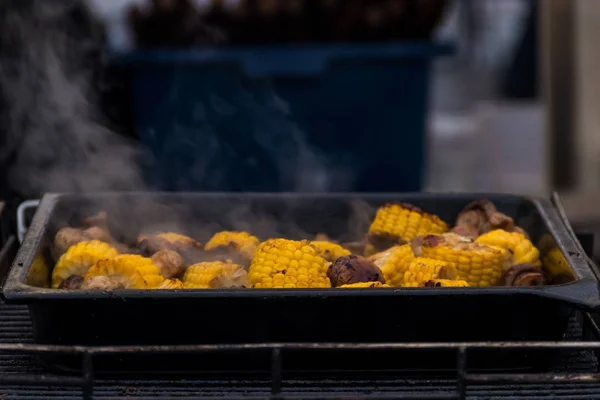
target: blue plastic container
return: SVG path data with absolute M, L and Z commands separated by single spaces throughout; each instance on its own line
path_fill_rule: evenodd
M 256 191 L 368 191 L 386 192 L 417 191 L 422 187 L 426 145 L 425 132 L 428 103 L 430 64 L 435 57 L 451 53 L 452 47 L 448 45 L 414 43 L 410 44 L 354 45 L 328 47 L 304 47 L 200 50 L 188 52 L 135 52 L 117 56 L 115 60 L 133 71 L 136 127 L 152 158 L 146 169 L 149 183 L 163 190 Z

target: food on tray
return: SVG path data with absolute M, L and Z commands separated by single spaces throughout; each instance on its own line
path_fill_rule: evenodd
M 106 243 L 96 240 L 77 243 L 73 246 L 69 247 L 67 251 L 60 257 L 53 270 L 52 275 L 52 287 L 57 288 L 66 279 L 73 275 L 85 276 L 89 269 L 94 266 L 97 262 L 115 257 L 118 253 L 116 249 Z
M 539 251 L 522 233 L 514 232 L 509 232 L 499 229 L 483 234 L 476 239 L 477 243 L 498 247 L 508 250 L 510 255 L 511 264 L 522 264 L 524 263 L 541 264 L 539 260 Z
M 455 263 L 458 270 L 458 278 L 466 281 L 472 286 L 488 286 L 493 285 L 497 282 L 505 268 L 509 266 L 509 252 L 504 249 L 475 242 L 472 238 L 465 237 L 452 233 L 446 233 L 439 235 L 428 235 L 423 238 L 421 245 L 416 253 L 418 256 L 442 261 Z
M 371 261 L 363 257 L 355 255 L 348 255 L 339 258 L 328 267 L 327 275 L 333 287 L 339 287 L 345 285 L 369 282 L 377 282 L 386 283 L 385 279 L 381 270 Z
M 470 286 L 467 281 L 462 280 L 440 279 L 433 279 L 426 282 L 425 281 L 424 287 L 468 287 Z
M 223 231 L 215 234 L 207 243 L 204 248 L 207 252 L 219 249 L 220 248 L 230 249 L 238 253 L 249 260 L 251 260 L 260 242 L 258 238 L 246 232 L 241 232 Z
M 65 227 L 56 235 L 54 248 L 62 253 L 52 272 L 52 287 L 66 290 L 173 289 L 192 289 L 351 288 L 416 288 L 498 286 L 534 286 L 569 281 L 574 278 L 568 264 L 552 237 L 541 238 L 539 251 L 534 245 L 525 231 L 487 200 L 478 200 L 467 205 L 457 217 L 455 226 L 450 227 L 437 216 L 406 203 L 390 203 L 380 207 L 363 239 L 352 242 L 340 242 L 324 233 L 309 235 L 313 240 L 292 240 L 285 238 L 267 238 L 263 241 L 249 232 L 224 230 L 214 233 L 204 246 L 193 237 L 177 232 L 140 233 L 132 248 L 116 242 L 108 229 L 106 212 L 84 219 L 79 228 Z
M 384 250 L 396 244 L 401 244 L 408 243 L 416 237 L 420 235 L 442 233 L 448 231 L 448 225 L 437 216 L 429 214 L 418 208 L 408 204 L 391 203 L 379 208 L 369 230 L 367 237 L 369 252 L 375 252 Z
M 320 256 L 321 251 L 309 241 L 296 241 L 284 239 L 269 239 L 259 245 L 249 268 L 249 274 L 250 284 L 255 288 L 327 288 L 332 286 L 327 274 L 328 262 Z
M 225 288 L 246 287 L 248 283 L 248 275 L 245 269 L 241 266 L 236 264 L 218 261 L 214 262 L 203 262 L 190 266 L 187 270 L 184 277 L 183 282 L 185 288 L 196 289 L 210 289 Z
M 84 283 L 90 279 L 99 276 L 108 278 L 111 281 L 120 284 L 127 289 L 152 289 L 158 287 L 164 280 L 158 267 L 154 264 L 150 258 L 143 257 L 139 255 L 127 255 L 118 255 L 112 258 L 98 261 L 94 266 L 89 269 L 84 279 Z
M 374 288 L 391 287 L 378 281 L 377 281 L 375 282 L 361 282 L 352 284 L 348 284 L 340 286 L 338 287 L 343 289 L 350 288 L 360 289 L 361 288 Z

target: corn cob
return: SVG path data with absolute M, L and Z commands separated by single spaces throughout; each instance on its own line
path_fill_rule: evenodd
M 515 232 L 508 232 L 501 229 L 497 229 L 484 234 L 475 239 L 477 243 L 503 248 L 511 253 L 511 264 L 521 264 L 528 263 L 540 265 L 539 256 L 539 251 L 523 234 Z
M 420 256 L 437 260 L 452 262 L 457 265 L 458 273 L 458 279 L 465 280 L 472 286 L 487 286 L 494 285 L 502 275 L 504 269 L 510 265 L 507 250 L 475 242 L 473 239 L 460 236 L 453 233 L 447 233 L 440 235 L 428 235 L 424 237 L 421 246 L 416 251 Z
M 156 289 L 164 280 L 158 267 L 154 265 L 151 259 L 137 255 L 120 255 L 111 259 L 98 261 L 94 266 L 90 268 L 84 280 L 97 276 L 104 276 L 121 283 L 127 289 Z
M 331 283 L 327 276 L 328 262 L 320 256 L 320 250 L 315 246 L 311 245 L 309 241 L 295 241 L 283 239 L 269 239 L 259 245 L 250 266 L 249 275 L 251 285 L 256 288 L 326 288 L 331 287 Z
M 380 268 L 387 283 L 392 286 L 402 286 L 404 279 L 404 275 L 408 268 L 410 263 L 415 257 L 410 245 L 406 244 L 407 245 L 395 246 L 385 251 L 373 255 L 368 259 Z
M 50 285 L 50 269 L 44 258 L 44 257 L 41 253 L 36 255 L 33 261 L 25 280 L 25 283 L 30 286 L 45 288 L 48 288 Z
M 208 251 L 214 250 L 220 247 L 231 247 L 243 255 L 246 259 L 252 259 L 260 241 L 257 237 L 253 236 L 246 232 L 241 232 L 223 231 L 215 234 L 208 242 L 205 246 L 205 250 Z
M 166 279 L 159 285 L 158 285 L 157 289 L 167 290 L 170 289 L 180 289 L 184 288 L 184 286 L 183 282 L 178 279 Z
M 338 244 L 327 241 L 312 241 L 311 244 L 317 247 L 321 252 L 321 256 L 327 261 L 332 262 L 341 257 L 353 254 L 348 250 Z
M 337 287 L 340 288 L 382 288 L 391 287 L 390 285 L 384 284 L 380 282 L 358 282 L 360 283 L 348 284 Z
M 544 271 L 551 283 L 557 284 L 570 282 L 576 279 L 576 278 L 572 270 L 562 252 L 557 246 L 555 246 L 550 248 L 542 258 Z
M 247 273 L 241 265 L 217 261 L 215 262 L 204 262 L 193 265 L 188 268 L 185 274 L 183 282 L 185 288 L 192 289 L 210 289 L 236 287 L 246 287 L 248 278 Z
M 118 251 L 106 243 L 96 240 L 82 242 L 70 247 L 59 259 L 54 268 L 52 274 L 52 288 L 57 288 L 62 281 L 73 275 L 85 276 L 89 269 L 100 260 L 111 259 L 118 255 Z
M 454 279 L 458 276 L 456 266 L 454 263 L 430 259 L 418 257 L 412 260 L 409 265 L 407 270 L 404 274 L 402 285 L 404 287 L 422 287 L 427 281 L 435 279 Z
M 469 287 L 469 285 L 466 281 L 462 280 L 437 279 L 426 281 L 424 286 L 427 287 Z
M 368 232 L 368 242 L 377 250 L 382 250 L 395 244 L 401 244 L 408 243 L 416 237 L 422 235 L 443 233 L 448 230 L 448 225 L 438 217 L 427 213 L 416 207 L 406 204 L 391 203 L 379 208 Z

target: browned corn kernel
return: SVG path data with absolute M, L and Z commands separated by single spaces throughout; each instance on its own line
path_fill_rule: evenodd
M 284 239 L 269 239 L 259 245 L 250 266 L 249 275 L 251 285 L 255 288 L 327 288 L 332 286 L 327 276 L 328 262 L 320 256 L 320 250 L 308 241 L 296 241 Z
M 539 259 L 539 251 L 523 234 L 515 232 L 508 232 L 504 230 L 499 229 L 483 234 L 476 239 L 477 243 L 498 247 L 507 250 L 511 253 L 511 264 L 518 264 L 529 263 L 542 265 Z
M 184 286 L 183 282 L 178 279 L 166 279 L 156 288 L 162 290 L 176 289 L 180 289 L 184 288 Z
M 213 289 L 239 287 L 246 287 L 248 283 L 248 278 L 247 273 L 243 267 L 239 265 L 225 262 L 216 261 L 214 262 L 203 262 L 190 266 L 185 273 L 183 281 L 184 287 L 190 289 Z
M 407 270 L 405 271 L 402 286 L 405 287 L 422 287 L 427 281 L 435 279 L 454 279 L 458 276 L 456 266 L 454 263 L 418 257 L 411 260 Z
M 452 233 L 448 233 L 440 235 L 429 235 L 425 236 L 418 251 L 420 256 L 432 259 L 450 262 L 456 264 L 458 271 L 458 279 L 465 280 L 472 286 L 488 286 L 496 284 L 504 271 L 510 264 L 507 250 L 475 242 L 473 239 L 464 237 Z
M 208 242 L 205 246 L 205 251 L 211 251 L 220 248 L 220 247 L 231 248 L 237 251 L 242 255 L 249 260 L 253 257 L 259 242 L 258 238 L 249 234 L 250 233 L 244 232 L 223 231 L 215 234 Z
M 373 221 L 369 229 L 368 238 L 369 243 L 377 250 L 383 250 L 396 244 L 401 244 L 408 243 L 416 237 L 422 235 L 443 233 L 448 231 L 448 225 L 437 216 L 429 214 L 418 208 L 408 204 L 391 203 L 379 208 Z
M 427 287 L 469 287 L 469 285 L 466 281 L 462 280 L 437 279 L 433 279 L 426 282 L 424 286 Z
M 332 262 L 341 257 L 351 255 L 349 254 L 353 254 L 348 250 L 338 244 L 326 241 L 312 241 L 311 244 L 315 246 L 321 250 L 321 256 L 327 261 Z
M 406 244 L 407 245 L 395 246 L 382 252 L 373 255 L 368 259 L 371 261 L 381 269 L 387 284 L 397 287 L 402 286 L 404 279 L 404 275 L 407 270 L 411 262 L 415 257 L 410 245 Z

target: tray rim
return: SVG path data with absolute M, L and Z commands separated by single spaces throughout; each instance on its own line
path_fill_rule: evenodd
M 502 193 L 476 192 L 429 192 L 371 193 L 349 192 L 322 193 L 264 192 L 181 192 L 145 191 L 141 192 L 54 193 L 47 193 L 43 197 L 23 242 L 11 266 L 2 290 L 2 296 L 8 301 L 28 304 L 40 300 L 101 300 L 124 301 L 138 299 L 165 299 L 234 298 L 263 297 L 267 300 L 273 298 L 321 298 L 377 296 L 381 297 L 396 296 L 471 296 L 538 296 L 565 302 L 587 309 L 600 309 L 600 285 L 591 267 L 577 245 L 551 201 L 541 197 Z M 320 289 L 261 289 L 169 290 L 154 291 L 142 290 L 120 290 L 116 292 L 96 291 L 63 291 L 26 285 L 24 281 L 31 266 L 35 253 L 43 238 L 43 234 L 52 210 L 62 197 L 98 198 L 99 197 L 135 196 L 217 198 L 276 199 L 315 199 L 372 200 L 388 198 L 399 198 L 402 202 L 430 197 L 440 197 L 469 200 L 480 198 L 496 198 L 517 199 L 530 202 L 537 209 L 576 277 L 575 281 L 565 284 L 539 287 L 431 288 L 387 288 L 342 290 Z

